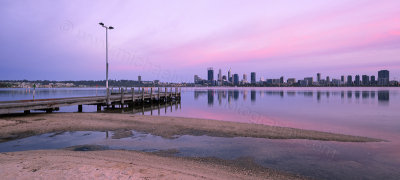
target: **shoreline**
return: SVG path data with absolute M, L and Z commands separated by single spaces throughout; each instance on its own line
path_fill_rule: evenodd
M 203 119 L 162 116 L 147 116 L 127 114 L 97 113 L 54 113 L 52 114 L 37 114 L 4 116 L 0 116 L 0 142 L 53 132 L 74 131 L 108 131 L 124 129 L 125 130 L 133 130 L 148 133 L 166 138 L 172 138 L 177 135 L 191 135 L 198 136 L 205 135 L 217 137 L 247 137 L 277 139 L 302 139 L 328 141 L 351 142 L 381 142 L 385 140 L 366 137 L 356 136 L 311 130 L 307 130 L 285 127 L 223 121 Z
M 0 153 L 0 175 L 5 179 L 43 178 L 44 177 L 78 179 L 82 177 L 108 179 L 213 179 L 308 179 L 298 175 L 263 167 L 255 163 L 252 158 L 245 157 L 233 160 L 225 160 L 209 157 L 202 158 L 198 157 L 180 157 L 174 156 L 174 149 L 152 152 L 145 152 L 125 150 L 108 150 L 85 145 L 55 150 L 37 150 Z M 148 133 L 166 138 L 173 138 L 178 135 L 191 135 L 198 136 L 205 135 L 219 137 L 246 137 L 276 139 L 301 139 L 348 142 L 378 142 L 383 141 L 378 139 L 291 128 L 262 125 L 202 119 L 161 116 L 147 116 L 127 114 L 97 113 L 55 113 L 51 114 L 10 115 L 0 117 L 0 143 L 30 136 L 53 132 L 78 131 L 97 131 L 134 130 Z

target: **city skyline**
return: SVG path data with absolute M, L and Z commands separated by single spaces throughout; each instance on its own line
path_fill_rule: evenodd
M 105 79 L 105 44 L 104 29 L 98 26 L 99 21 L 116 28 L 109 32 L 110 57 L 110 79 L 134 79 L 141 74 L 144 80 L 159 79 L 166 82 L 192 82 L 192 74 L 201 74 L 206 67 L 230 67 L 238 70 L 238 74 L 254 71 L 259 75 L 276 77 L 284 73 L 287 77 L 302 78 L 319 72 L 323 72 L 337 78 L 347 72 L 359 72 L 359 74 L 372 74 L 378 69 L 389 69 L 393 79 L 400 79 L 400 62 L 398 58 L 400 51 L 400 22 L 397 16 L 400 1 L 335 1 L 331 0 L 316 2 L 311 0 L 278 2 L 260 1 L 203 1 L 199 2 L 171 1 L 166 2 L 156 1 L 152 3 L 137 1 L 126 2 L 122 1 L 113 2 L 101 1 L 97 3 L 72 1 L 28 1 L 22 2 L 5 0 L 0 3 L 0 16 L 3 27 L 0 40 L 5 45 L 0 50 L 1 58 L 0 76 L 2 80 L 100 80 Z
M 301 78 L 297 79 L 292 77 L 286 77 L 281 74 L 279 78 L 273 77 L 265 77 L 263 76 L 257 77 L 257 72 L 250 72 L 250 80 L 248 82 L 247 73 L 243 73 L 243 78 L 239 79 L 241 74 L 231 72 L 231 67 L 224 76 L 220 67 L 217 80 L 214 77 L 214 68 L 210 66 L 207 70 L 207 78 L 203 80 L 202 76 L 195 74 L 194 77 L 194 84 L 212 86 L 269 86 L 273 86 L 277 85 L 282 86 L 399 86 L 398 81 L 390 78 L 390 71 L 386 70 L 380 70 L 376 73 L 372 75 L 368 74 L 358 74 L 354 76 L 352 75 L 342 75 L 339 77 L 334 77 L 327 75 L 321 77 L 321 73 L 316 73 L 315 80 L 313 76 L 308 76 Z

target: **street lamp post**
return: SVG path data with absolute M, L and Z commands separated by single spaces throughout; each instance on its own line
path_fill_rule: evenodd
M 108 84 L 108 65 L 109 67 L 108 62 L 108 29 L 114 29 L 114 27 L 110 26 L 105 26 L 104 23 L 100 22 L 99 25 L 100 25 L 106 29 L 106 94 L 107 92 L 106 97 L 106 99 L 107 107 L 110 103 L 110 96 Z

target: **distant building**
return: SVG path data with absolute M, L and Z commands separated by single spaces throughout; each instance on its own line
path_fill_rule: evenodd
M 279 84 L 284 84 L 284 77 L 282 75 L 279 80 Z
M 201 79 L 200 78 L 198 75 L 194 75 L 194 83 L 196 84 L 200 84 Z
M 344 83 L 345 82 L 345 78 L 342 74 L 341 79 L 341 83 Z
M 288 78 L 287 80 L 287 84 L 290 85 L 292 85 L 296 83 L 296 79 L 294 78 Z
M 370 80 L 368 75 L 362 75 L 362 85 L 365 86 L 369 86 L 370 84 Z
M 335 86 L 339 86 L 341 84 L 341 80 L 337 79 L 332 79 L 332 82 L 330 84 Z
M 231 67 L 228 72 L 228 79 L 226 79 L 230 82 L 232 82 L 232 78 L 231 74 L 232 76 L 231 71 Z
M 349 75 L 347 77 L 347 84 L 348 86 L 352 86 L 353 84 L 352 77 L 353 76 Z
M 247 78 L 247 74 L 243 74 L 243 83 L 248 83 Z
M 326 84 L 330 84 L 330 77 L 328 75 L 326 78 Z
M 239 75 L 238 74 L 234 74 L 233 77 L 234 86 L 235 84 L 236 86 L 239 85 Z
M 389 71 L 387 70 L 380 70 L 382 71 L 378 71 L 378 85 L 383 86 L 388 86 L 389 84 Z
M 208 79 L 207 79 L 209 84 L 212 85 L 214 85 L 214 71 L 212 67 L 211 67 L 207 69 L 208 75 Z
M 306 86 L 312 86 L 313 84 L 313 77 L 306 77 L 305 79 L 304 77 L 305 85 Z
M 372 85 L 376 85 L 376 78 L 373 74 L 373 76 L 371 76 L 370 84 Z
M 141 83 L 142 81 L 140 74 L 138 77 L 138 82 Z
M 360 77 L 361 76 L 357 75 L 356 74 L 354 84 L 357 86 L 361 85 L 360 81 L 361 83 L 360 78 Z
M 317 73 L 317 82 L 319 83 L 321 80 L 321 74 L 319 73 Z
M 255 72 L 251 72 L 251 84 L 256 84 L 256 73 Z
M 219 83 L 222 83 L 222 71 L 223 70 L 219 69 L 218 78 Z

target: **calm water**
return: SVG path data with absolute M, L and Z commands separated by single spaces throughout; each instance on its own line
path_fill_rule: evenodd
M 0 151 L 12 151 L 42 148 L 62 148 L 75 145 L 88 144 L 104 145 L 112 149 L 129 149 L 150 151 L 154 150 L 179 149 L 178 155 L 189 156 L 214 156 L 226 159 L 234 159 L 240 157 L 252 157 L 263 166 L 287 171 L 318 178 L 329 179 L 366 179 L 397 179 L 400 175 L 400 88 L 229 88 L 187 88 L 182 90 L 182 99 L 179 106 L 165 108 L 160 111 L 156 105 L 152 111 L 147 110 L 144 114 L 175 116 L 214 119 L 226 121 L 244 122 L 301 128 L 356 135 L 385 139 L 390 142 L 370 143 L 349 143 L 327 142 L 304 140 L 271 140 L 252 138 L 219 138 L 204 136 L 182 136 L 175 139 L 164 139 L 160 137 L 132 132 L 128 137 L 116 139 L 104 137 L 105 132 L 71 132 L 54 136 L 46 135 L 32 137 L 0 144 Z M 104 89 L 38 89 L 36 93 L 36 98 L 43 98 L 85 96 L 106 94 Z M 0 100 L 32 99 L 32 93 L 23 89 L 0 89 Z M 76 111 L 78 107 L 74 106 L 59 109 L 66 112 Z M 97 111 L 95 106 L 84 106 L 84 112 Z M 60 144 L 52 146 L 39 146 L 29 142 L 44 142 L 39 144 Z M 125 113 L 134 112 L 125 109 Z

